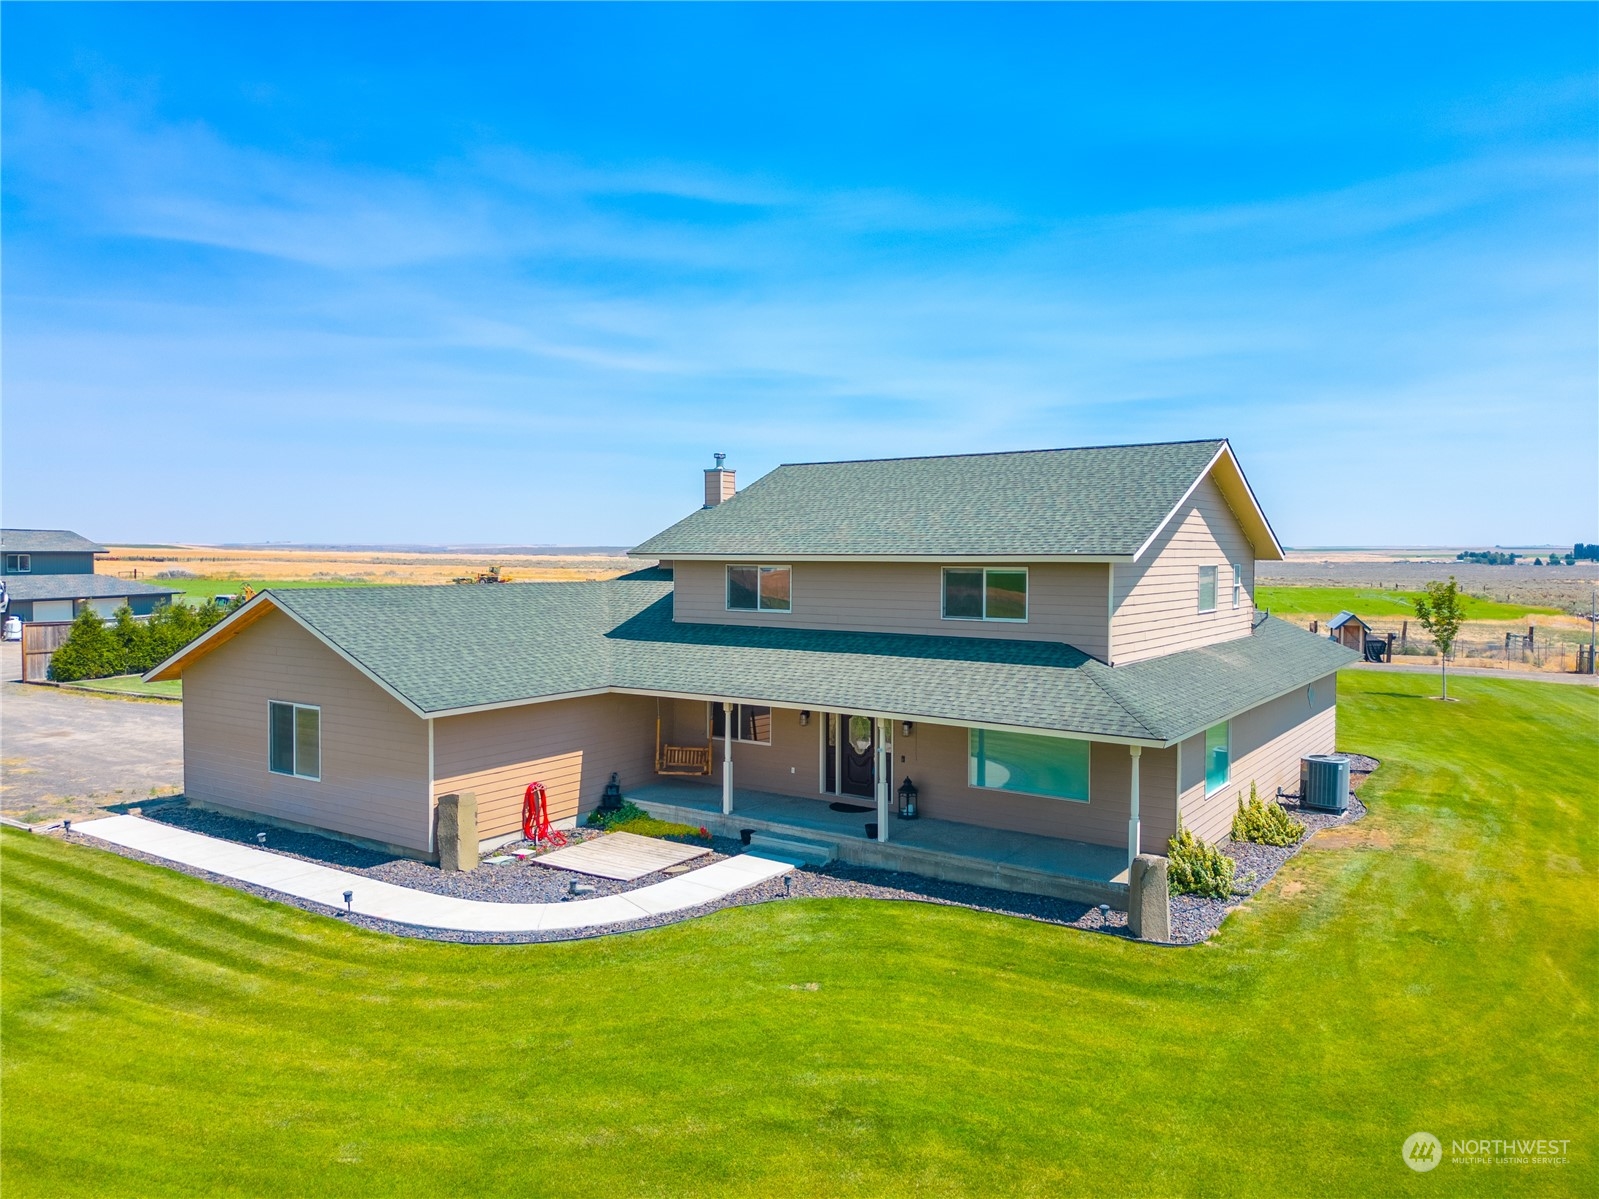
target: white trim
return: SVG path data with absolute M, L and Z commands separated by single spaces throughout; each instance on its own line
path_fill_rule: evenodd
M 1160 522 L 1145 541 L 1132 556 L 1131 560 L 1136 562 L 1146 553 L 1154 542 L 1190 500 L 1197 489 L 1208 478 L 1218 462 L 1225 456 L 1232 464 L 1254 509 L 1255 513 L 1271 540 L 1271 548 L 1275 551 L 1277 560 L 1281 560 L 1284 556 L 1282 547 L 1230 447 L 1230 443 L 1224 440 L 1217 452 L 1166 516 Z M 1249 540 L 1257 558 L 1262 557 L 1246 531 L 1245 536 Z
M 269 708 L 267 726 L 268 739 L 267 754 L 268 773 L 283 777 L 290 777 L 304 781 L 322 782 L 323 740 L 321 718 L 322 705 L 302 703 L 285 699 L 268 698 Z M 294 760 L 293 769 L 288 772 L 273 769 L 272 722 L 271 716 L 273 706 L 285 706 L 291 708 L 291 754 Z M 300 773 L 298 733 L 299 729 L 298 714 L 299 710 L 311 710 L 317 712 L 317 775 Z
M 436 841 L 436 822 L 433 817 L 436 787 L 434 719 L 429 716 L 426 720 L 427 732 L 427 753 L 428 757 L 427 770 L 426 802 L 425 807 L 426 817 L 428 852 L 437 852 Z
M 947 612 L 947 575 L 951 569 L 972 571 L 970 566 L 944 567 L 940 572 L 940 608 L 941 620 L 983 623 L 1000 623 L 1023 624 L 1028 623 L 1030 612 L 1030 573 L 1027 565 L 989 565 L 976 568 L 983 574 L 982 601 L 983 615 L 976 617 L 949 616 Z M 988 592 L 987 573 L 1021 573 L 1024 577 L 1024 615 L 1019 618 L 991 617 L 987 615 L 987 598 Z

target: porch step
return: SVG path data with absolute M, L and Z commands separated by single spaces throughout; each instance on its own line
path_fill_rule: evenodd
M 832 843 L 802 839 L 778 833 L 756 832 L 751 837 L 750 852 L 759 856 L 797 866 L 816 865 L 826 865 L 836 858 L 836 846 Z

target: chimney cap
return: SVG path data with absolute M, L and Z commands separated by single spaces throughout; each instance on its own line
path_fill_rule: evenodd
M 716 464 L 714 469 L 720 470 L 724 468 L 724 463 L 727 456 L 726 453 L 718 452 L 713 454 Z

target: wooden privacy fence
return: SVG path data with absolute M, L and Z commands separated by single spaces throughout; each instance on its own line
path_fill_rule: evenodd
M 48 668 L 53 653 L 67 640 L 74 622 L 29 622 L 22 624 L 22 682 L 48 682 Z

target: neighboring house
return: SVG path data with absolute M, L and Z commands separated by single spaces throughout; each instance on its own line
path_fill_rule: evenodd
M 1180 820 L 1210 840 L 1226 836 L 1240 791 L 1297 787 L 1299 758 L 1334 748 L 1337 670 L 1354 659 L 1344 648 L 1253 609 L 1255 562 L 1282 558 L 1281 548 L 1225 441 L 782 466 L 739 493 L 731 470 L 706 471 L 706 506 L 631 552 L 656 566 L 607 582 L 264 592 L 149 676 L 185 679 L 185 790 L 192 800 L 431 855 L 438 795 L 474 791 L 484 838 L 516 833 L 526 784 L 545 782 L 557 820 L 593 809 L 612 771 L 629 797 L 670 818 L 810 842 L 845 860 L 1024 890 L 1114 901 L 1132 852 L 1162 852 Z M 894 820 L 903 779 L 916 787 L 920 819 Z
M 9 613 L 26 622 L 71 621 L 85 605 L 108 617 L 126 603 L 136 615 L 146 615 L 178 593 L 175 589 L 95 573 L 95 556 L 106 552 L 105 548 L 69 530 L 54 530 L 0 529 L 0 566 L 9 599 Z

